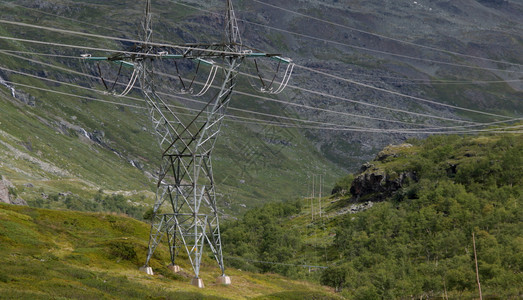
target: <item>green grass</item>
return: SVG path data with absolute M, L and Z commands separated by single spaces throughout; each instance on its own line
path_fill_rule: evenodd
M 317 295 L 323 299 L 332 299 L 336 296 L 326 288 L 305 282 L 293 281 L 277 275 L 260 275 L 232 269 L 228 269 L 227 274 L 232 277 L 233 282 L 232 286 L 220 286 L 213 283 L 215 277 L 220 274 L 215 261 L 205 255 L 201 273 L 206 285 L 205 289 L 199 290 L 189 284 L 191 271 L 186 256 L 182 254 L 178 261 L 184 271 L 180 274 L 172 274 L 167 270 L 168 256 L 167 249 L 162 245 L 158 247 L 150 264 L 158 275 L 149 276 L 137 270 L 143 264 L 146 254 L 149 232 L 149 225 L 124 216 L 96 213 L 85 213 L 32 208 L 0 204 L 0 263 L 2 267 L 0 278 L 0 299 L 94 299 L 112 299 L 116 298 L 135 299 L 237 299 L 257 297 L 273 299 L 282 293 L 297 295 L 301 293 Z

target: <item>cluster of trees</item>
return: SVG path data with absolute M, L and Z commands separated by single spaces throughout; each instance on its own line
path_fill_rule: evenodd
M 42 208 L 46 208 L 55 207 L 62 203 L 65 208 L 72 210 L 94 212 L 110 212 L 123 213 L 138 219 L 142 219 L 145 209 L 143 206 L 137 206 L 128 202 L 129 198 L 119 194 L 105 194 L 103 190 L 100 190 L 90 199 L 70 193 L 65 194 L 53 193 L 44 198 L 43 197 L 29 202 L 31 206 Z M 142 198 L 140 202 L 144 202 Z
M 373 165 L 389 173 L 416 172 L 416 178 L 386 200 L 365 211 L 333 217 L 328 224 L 335 237 L 328 249 L 329 268 L 324 271 L 319 279 L 323 284 L 333 286 L 351 299 L 381 299 L 433 297 L 449 298 L 477 296 L 475 265 L 473 250 L 472 233 L 476 235 L 476 246 L 480 281 L 485 297 L 517 298 L 523 296 L 523 212 L 521 206 L 523 195 L 523 139 L 513 135 L 463 137 L 453 136 L 434 137 L 421 141 L 408 141 L 415 146 L 381 161 L 373 161 Z M 292 204 L 271 204 L 249 212 L 240 220 L 226 225 L 224 232 L 225 250 L 236 256 L 282 262 L 295 262 L 294 257 L 300 256 L 306 236 L 299 236 L 297 232 L 286 232 L 284 227 L 299 210 L 299 204 L 285 213 L 283 208 Z M 254 264 L 256 270 L 276 272 L 287 275 L 294 270 L 280 266 Z M 348 191 L 353 176 L 347 176 L 337 184 L 333 192 Z M 245 262 L 233 262 L 235 267 L 248 268 Z M 337 203 L 352 203 L 348 199 Z
M 280 263 L 287 262 L 295 256 L 300 249 L 302 243 L 301 238 L 296 232 L 288 231 L 282 226 L 284 222 L 301 211 L 301 201 L 294 202 L 274 203 L 267 204 L 262 207 L 248 211 L 241 219 L 229 222 L 224 222 L 221 228 L 221 233 L 222 241 L 226 246 L 225 258 L 230 265 L 243 270 L 267 272 L 274 272 L 286 275 L 292 275 L 294 270 L 292 266 L 277 264 L 259 263 L 259 261 L 264 261 Z
M 377 205 L 371 210 L 344 217 L 337 228 L 334 246 L 342 255 L 341 266 L 325 272 L 322 281 L 333 286 L 342 287 L 355 298 L 368 299 L 378 299 L 422 295 L 430 296 L 461 295 L 475 293 L 476 288 L 472 236 L 473 231 L 476 236 L 480 280 L 485 294 L 500 297 L 519 297 L 523 292 L 523 235 L 521 202 L 523 195 L 523 141 L 514 136 L 507 135 L 500 137 L 463 138 L 454 136 L 448 137 L 433 137 L 421 142 L 416 142 L 419 150 L 418 154 L 396 158 L 388 172 L 416 171 L 420 181 L 411 183 L 387 201 Z M 333 278 L 342 268 L 344 276 Z

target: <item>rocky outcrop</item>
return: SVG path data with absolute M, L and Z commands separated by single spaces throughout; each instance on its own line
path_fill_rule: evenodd
M 372 168 L 357 176 L 352 183 L 350 190 L 351 195 L 358 201 L 381 201 L 390 196 L 403 187 L 407 182 L 417 181 L 416 173 L 412 171 L 404 172 L 397 174 L 395 173 L 389 174 L 377 168 Z
M 399 156 L 397 155 L 404 149 L 412 148 L 413 146 L 412 144 L 404 143 L 403 144 L 397 145 L 390 145 L 386 147 L 376 155 L 375 160 L 383 162 L 390 158 L 394 158 Z
M 407 170 L 399 172 L 384 169 L 381 163 L 397 157 L 413 146 L 409 144 L 403 144 L 399 145 L 390 145 L 376 155 L 374 163 L 365 163 L 360 169 L 359 173 L 354 179 L 350 188 L 350 192 L 356 202 L 368 201 L 381 201 L 392 195 L 409 182 L 417 181 L 416 172 Z
M 0 202 L 5 203 L 10 203 L 9 188 L 11 186 L 10 182 L 5 179 L 4 176 L 1 176 L 0 181 Z
M 13 185 L 3 176 L 1 176 L 0 181 L 0 203 L 4 203 L 18 205 L 27 205 L 27 203 L 24 199 L 20 198 L 15 195 L 10 194 L 10 188 L 13 188 Z

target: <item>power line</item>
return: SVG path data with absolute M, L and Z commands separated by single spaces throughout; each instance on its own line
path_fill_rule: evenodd
M 375 78 L 384 79 L 384 78 L 388 79 L 397 80 L 392 82 L 383 80 L 360 80 L 360 82 L 369 83 L 382 83 L 382 82 L 394 84 L 411 85 L 434 85 L 438 84 L 445 85 L 463 85 L 486 84 L 504 83 L 517 82 L 522 82 L 523 79 L 505 80 L 474 80 L 470 81 L 458 80 L 450 80 L 428 79 L 417 79 L 400 77 L 388 76 L 375 75 L 363 74 L 352 74 L 355 76 L 373 77 Z M 43 56 L 61 58 L 67 58 L 72 59 L 83 60 L 83 58 L 78 56 L 55 54 L 38 52 L 30 51 L 24 51 L 5 49 L 0 49 L 1 52 L 9 53 L 26 54 Z
M 305 105 L 297 104 L 267 97 L 257 96 L 257 98 L 269 101 L 296 106 L 299 107 L 317 110 L 333 113 L 363 118 L 383 121 L 397 123 L 402 123 L 404 124 L 422 126 L 417 124 L 385 119 L 372 117 L 368 116 L 364 116 L 341 112 L 318 108 Z M 73 84 L 42 77 L 34 75 L 19 71 L 12 70 L 7 68 L 0 67 L 2 69 L 24 75 L 56 83 L 63 84 L 73 87 L 81 88 L 81 89 L 94 91 L 100 93 L 104 92 L 89 88 L 80 86 Z M 184 97 L 180 97 L 169 94 L 158 92 L 160 94 L 173 97 L 191 101 L 195 101 Z M 243 95 L 251 97 L 255 95 L 243 92 L 236 91 L 237 94 Z M 76 74 L 88 76 L 92 78 L 96 78 L 92 76 L 74 71 L 72 71 Z M 58 67 L 62 70 L 68 71 L 64 68 Z M 128 95 L 123 98 L 130 98 Z M 35 60 L 31 60 L 29 61 L 39 62 Z M 167 74 L 163 75 L 171 76 Z M 214 85 L 213 88 L 217 88 Z M 342 126 L 341 124 L 336 126 Z
M 83 58 L 78 56 L 74 56 L 57 54 L 44 53 L 29 51 L 22 51 L 6 49 L 0 49 L 0 52 L 11 53 L 24 54 L 44 56 L 50 57 L 61 58 L 65 58 L 82 60 Z
M 293 89 L 305 92 L 316 95 L 335 99 L 343 101 L 372 107 L 385 110 L 399 112 L 417 116 L 443 120 L 456 122 L 467 123 L 475 123 L 469 121 L 453 119 L 451 118 L 442 117 L 426 114 L 413 112 L 395 108 L 387 107 L 370 103 L 355 100 L 333 95 L 321 92 L 311 90 L 292 85 L 288 85 L 287 87 Z M 248 74 L 239 72 L 244 75 L 253 76 Z
M 439 79 L 415 78 L 400 77 L 394 76 L 379 75 L 371 74 L 364 74 L 358 73 L 360 74 L 350 74 L 356 76 L 367 77 L 371 77 L 375 79 L 380 79 L 379 81 L 377 80 L 364 79 L 360 81 L 369 82 L 382 82 L 391 83 L 419 85 L 424 84 L 453 84 L 460 85 L 483 84 L 500 83 L 519 82 L 523 81 L 523 79 L 503 80 L 473 80 L 475 79 L 467 80 L 461 80 Z M 383 79 L 390 79 L 395 81 L 387 81 Z
M 231 110 L 270 117 L 289 120 L 293 121 L 297 121 L 307 123 L 313 123 L 334 126 L 341 126 L 348 127 L 340 124 L 318 122 L 316 121 L 293 118 L 282 116 L 278 116 L 249 110 L 232 107 L 228 107 Z M 100 78 L 95 76 L 79 72 L 69 69 L 46 63 L 25 57 L 7 53 L 4 51 L 0 50 L 0 54 L 1 53 L 15 57 L 21 59 L 40 64 L 60 70 L 83 76 L 85 76 L 93 79 L 100 80 Z M 188 98 L 160 92 L 156 92 L 162 95 L 168 96 L 191 102 L 204 103 L 203 101 Z M 138 98 L 132 97 L 133 100 L 138 100 Z M 91 88 L 89 90 L 100 92 Z M 162 73 L 160 72 L 156 74 L 162 75 Z M 119 85 L 124 85 L 121 83 L 116 83 Z M 79 87 L 81 86 L 74 85 L 74 87 Z M 37 77 L 41 79 L 45 79 L 46 78 Z M 31 53 L 34 54 L 41 54 L 39 53 Z M 198 84 L 200 82 L 194 82 Z M 129 96 L 124 98 L 130 98 Z M 251 96 L 256 96 L 255 94 Z
M 299 87 L 297 86 L 289 85 L 286 87 L 293 89 L 299 90 L 305 92 L 325 97 L 358 104 L 372 107 L 389 111 L 394 111 L 408 114 L 417 116 L 430 118 L 463 123 L 476 124 L 475 122 L 472 122 L 443 117 L 436 116 L 428 114 L 418 113 L 405 110 L 387 107 L 346 98 L 312 90 Z M 236 92 L 239 94 L 242 94 L 264 100 L 273 101 L 276 99 L 240 92 Z M 247 76 L 253 78 L 257 78 L 256 76 L 248 74 L 243 72 L 238 72 L 242 75 Z M 174 78 L 174 76 L 168 74 L 162 73 L 157 74 L 161 75 Z M 211 86 L 215 89 L 217 87 Z M 407 123 L 412 125 L 414 123 Z
M 296 65 L 297 67 L 314 72 L 351 83 L 393 94 L 429 103 L 453 108 L 466 111 L 504 118 L 511 118 L 508 117 L 490 113 L 482 112 L 475 110 L 458 107 L 433 101 L 388 90 L 361 83 L 310 68 L 304 66 Z M 55 31 L 97 37 L 101 37 L 111 39 L 118 39 L 128 41 L 134 41 L 136 40 L 123 39 L 84 33 L 41 26 L 9 21 L 4 20 L 0 20 L 0 23 L 4 23 L 30 27 Z M 77 48 L 94 50 L 92 49 L 103 50 L 122 53 L 133 53 L 131 52 L 125 52 L 106 49 L 102 49 L 90 47 L 76 46 Z M 0 37 L 1 38 L 27 42 L 42 43 L 41 41 L 29 40 L 5 37 Z M 55 43 L 44 43 L 50 45 L 74 47 L 73 45 L 66 45 Z M 407 112 L 407 113 L 420 115 L 419 113 Z M 366 103 L 365 105 L 369 105 L 379 107 L 379 106 Z M 357 102 L 354 100 L 348 99 L 349 102 Z M 289 86 L 293 88 L 301 89 L 298 87 Z M 148 54 L 154 56 L 159 56 L 152 54 Z M 434 117 L 438 119 L 443 117 Z M 362 104 L 365 102 L 360 102 L 358 103 Z M 392 108 L 384 108 L 388 110 Z M 210 51 L 205 49 L 200 49 L 203 50 Z M 221 51 L 225 53 L 227 51 Z M 450 118 L 444 118 L 448 120 Z M 465 120 L 460 122 L 466 122 Z
M 11 5 L 23 8 L 29 10 L 37 12 L 42 14 L 47 15 L 66 20 L 75 22 L 79 24 L 83 24 L 92 26 L 106 30 L 117 32 L 126 36 L 132 35 L 133 34 L 123 31 L 114 28 L 103 26 L 96 24 L 79 20 L 78 19 L 70 18 L 65 17 L 60 15 L 47 12 L 31 8 L 21 5 L 15 4 L 11 2 L 6 2 L 5 0 L 2 2 L 7 3 Z M 94 5 L 91 3 L 83 3 L 83 5 L 90 6 L 94 6 L 96 7 L 101 5 Z M 157 40 L 161 42 L 167 43 L 168 42 L 161 40 Z M 74 3 L 75 6 L 78 3 Z M 104 9 L 106 9 L 105 6 Z
M 476 134 L 481 132 L 492 133 L 516 133 L 518 134 L 523 133 L 523 131 L 516 131 L 510 129 L 522 129 L 523 125 L 510 126 L 499 128 L 486 129 L 453 131 L 441 132 L 443 131 L 418 131 L 418 132 L 402 130 L 392 130 L 360 129 L 333 127 L 306 126 L 302 126 L 295 124 L 287 124 L 283 123 L 273 124 L 268 123 L 267 125 L 286 128 L 294 128 L 314 130 L 346 132 L 373 133 L 385 134 L 389 134 L 396 133 L 394 134 L 413 135 L 437 135 L 460 134 Z M 259 123 L 255 122 L 242 121 L 242 123 L 253 124 L 259 125 Z
M 42 77 L 35 75 L 29 74 L 24 72 L 12 70 L 7 68 L 0 67 L 0 69 L 5 69 L 3 70 L 14 72 L 23 75 L 60 84 L 64 84 L 69 86 L 97 92 L 98 93 L 104 93 L 101 91 L 90 88 L 80 86 L 73 84 Z M 195 100 L 164 93 L 158 92 L 159 94 L 172 97 L 190 101 L 195 102 L 202 102 Z M 34 60 L 28 59 L 30 61 L 58 68 L 59 70 L 69 71 L 68 69 L 51 65 Z M 280 103 L 284 103 L 294 105 L 291 103 L 270 98 L 262 97 L 260 98 L 267 100 L 272 100 L 276 101 Z M 76 74 L 86 76 L 93 78 L 98 79 L 97 77 L 70 70 Z M 238 94 L 249 96 L 254 96 L 247 93 L 237 91 Z M 125 98 L 139 99 L 134 97 L 125 96 Z M 340 113 L 335 111 L 330 111 L 334 113 Z M 241 111 L 247 112 L 247 110 L 243 110 Z M 344 126 L 342 125 L 335 125 L 338 126 Z M 388 120 L 394 122 L 396 121 L 390 120 Z M 250 112 L 253 113 L 258 113 L 256 112 Z M 365 115 L 361 117 L 366 117 Z M 294 120 L 299 120 L 298 118 Z M 407 124 L 412 124 L 411 122 Z M 169 76 L 171 75 L 165 74 Z
M 465 68 L 480 70 L 494 71 L 498 72 L 517 73 L 523 73 L 522 71 L 506 70 L 502 70 L 500 69 L 483 67 L 466 65 L 462 64 L 446 62 L 435 60 L 411 56 L 400 54 L 358 46 L 317 37 L 286 30 L 271 26 L 240 19 L 239 21 L 246 23 L 264 27 L 274 30 L 298 36 L 316 40 L 319 41 L 348 47 L 364 51 L 372 52 L 380 54 L 398 57 L 413 60 L 421 61 L 435 64 L 439 64 L 458 67 Z
M 60 15 L 51 13 L 36 9 L 17 4 L 16 4 L 12 2 L 2 1 L 5 4 L 9 3 L 9 5 L 22 8 L 28 10 L 36 12 L 45 15 L 51 16 L 62 19 L 75 22 L 81 24 L 89 25 L 92 26 L 106 30 L 108 30 L 116 32 L 127 35 L 129 34 L 125 32 L 114 28 L 102 26 L 93 23 L 87 22 L 72 18 L 65 17 Z
M 438 84 L 447 85 L 462 85 L 485 84 L 505 83 L 516 82 L 522 82 L 523 79 L 505 80 L 474 80 L 470 81 L 458 80 L 449 80 L 427 79 L 416 79 L 400 77 L 363 74 L 352 74 L 358 76 L 373 77 L 383 79 L 383 78 L 397 80 L 397 81 L 392 82 L 381 80 L 377 81 L 363 80 L 359 81 L 362 82 L 368 83 L 375 82 L 383 82 L 395 84 L 410 85 L 434 85 Z M 54 54 L 37 52 L 29 51 L 24 51 L 5 49 L 0 49 L 0 51 L 9 53 L 28 54 L 32 55 L 37 54 L 41 56 L 53 57 L 60 58 L 66 58 L 82 60 L 83 58 L 77 56 Z M 411 82 L 413 81 L 419 81 L 417 82 Z
M 241 123 L 259 125 L 262 123 L 265 125 L 286 128 L 292 128 L 318 130 L 339 131 L 365 132 L 372 133 L 391 134 L 389 133 L 409 134 L 413 134 L 417 135 L 422 134 L 474 134 L 479 132 L 500 133 L 523 133 L 523 131 L 505 131 L 502 129 L 519 129 L 523 127 L 523 125 L 520 125 L 508 127 L 479 130 L 455 131 L 448 132 L 428 131 L 423 131 L 417 132 L 405 130 L 361 128 L 348 128 L 332 127 L 310 126 L 302 126 L 294 124 L 274 122 L 253 118 L 249 118 L 237 116 L 229 116 L 247 121 L 235 120 L 227 120 Z M 146 108 L 125 103 L 105 100 L 84 96 L 43 88 L 33 86 L 11 81 L 4 80 L 4 82 L 15 85 L 42 91 L 54 93 L 71 97 L 106 103 L 141 109 L 145 109 Z M 165 104 L 165 106 L 199 112 L 200 110 L 188 108 L 180 106 Z M 142 102 L 146 101 L 142 99 L 129 97 L 131 99 Z M 184 114 L 193 116 L 193 114 Z
M 400 54 L 358 46 L 331 40 L 316 37 L 292 31 L 279 28 L 250 21 L 243 19 L 238 19 L 238 21 L 249 24 L 293 35 L 336 45 L 349 47 L 354 49 L 371 52 L 414 60 L 437 64 L 441 64 L 446 65 L 479 70 L 496 71 L 500 72 L 515 73 L 523 73 L 522 71 L 505 70 L 460 64 L 428 59 Z M 177 2 L 175 2 L 176 4 L 217 15 L 219 15 L 212 11 Z
M 117 40 L 132 42 L 140 42 L 136 40 L 105 36 L 80 32 L 47 27 L 43 26 L 29 24 L 4 20 L 0 20 L 0 23 L 5 23 L 14 25 L 23 26 L 54 31 L 58 32 L 67 33 L 78 35 L 82 35 L 101 38 Z M 100 26 L 94 24 L 83 22 L 84 23 L 95 26 L 100 27 Z M 199 9 L 189 5 L 179 4 L 181 5 L 188 6 L 195 9 Z M 83 23 L 77 20 L 63 17 L 66 19 L 76 21 Z M 496 81 L 499 82 L 509 82 L 507 81 Z M 164 46 L 169 46 L 169 44 L 164 44 Z M 108 50 L 106 49 L 99 49 L 102 50 Z M 485 82 L 481 81 L 477 83 Z M 520 80 L 514 80 L 517 81 L 522 81 Z M 261 1 L 256 1 L 261 3 Z M 203 10 L 206 11 L 208 10 Z M 55 14 L 50 14 L 53 15 Z M 106 27 L 101 27 L 104 28 Z M 201 50 L 203 49 L 198 49 Z
M 296 64 L 296 68 L 300 68 L 306 70 L 326 76 L 342 81 L 343 81 L 368 88 L 384 92 L 411 99 L 432 104 L 470 112 L 497 117 L 506 118 L 512 118 L 510 117 L 491 113 L 470 109 L 456 106 L 448 104 L 441 103 L 426 99 L 414 96 L 408 95 L 398 92 L 392 91 L 377 87 L 362 83 L 328 73 L 324 72 L 311 68 L 303 66 Z
M 330 24 L 372 35 L 379 36 L 377 37 L 388 39 L 407 44 L 455 55 L 484 60 L 517 66 L 522 66 L 521 64 L 517 64 L 480 57 L 462 54 L 455 52 L 417 44 L 369 32 L 350 27 L 340 24 L 324 20 L 296 12 L 260 1 L 254 0 L 256 2 L 306 17 Z M 0 20 L 0 23 L 22 26 L 64 33 L 109 39 L 137 43 L 141 43 L 141 41 L 130 39 L 106 36 L 97 34 L 92 34 L 63 29 L 46 27 L 37 25 L 5 20 Z M 40 13 L 60 17 L 72 21 L 106 29 L 108 28 L 91 23 L 44 12 L 39 11 Z M 189 5 L 181 3 L 177 3 L 177 4 L 195 9 L 217 14 L 211 11 L 202 9 Z M 168 44 L 153 44 L 157 46 L 176 47 L 181 47 Z M 237 20 L 262 26 L 266 26 L 266 25 L 256 23 L 240 19 Z M 122 33 L 127 34 L 126 32 L 109 28 L 111 30 Z M 502 71 L 506 71 L 508 70 L 503 70 L 484 68 L 483 69 Z M 16 6 L 22 7 L 33 10 L 35 10 L 24 6 L 13 4 Z M 426 61 L 449 64 L 448 63 L 429 60 Z M 377 50 L 361 47 L 370 51 L 377 51 Z M 389 52 L 385 52 L 386 54 L 393 55 L 399 55 Z M 463 67 L 472 67 L 466 65 L 456 64 Z M 352 47 L 358 47 L 353 45 L 343 44 Z M 272 29 L 283 30 L 272 27 L 268 26 Z M 420 59 L 413 57 L 407 57 L 413 59 Z M 201 51 L 205 49 L 197 49 Z M 227 55 L 231 53 L 223 53 Z
M 47 78 L 34 75 L 19 71 L 17 71 L 2 67 L 0 67 L 1 70 L 3 70 L 16 73 L 22 75 L 51 82 L 61 84 L 68 86 L 85 90 L 93 91 L 99 93 L 103 94 L 104 92 L 91 88 L 80 86 L 73 84 Z M 128 96 L 124 96 L 123 98 L 135 100 L 140 101 L 145 101 L 143 99 Z M 370 130 L 367 128 L 354 128 L 355 130 L 359 129 L 361 131 L 365 131 Z M 159 93 L 159 94 L 168 96 L 172 96 L 173 95 L 163 93 Z M 310 129 L 320 129 L 320 127 L 310 127 Z M 185 100 L 193 100 L 181 97 L 177 97 L 177 98 L 181 98 Z M 288 104 L 293 105 L 293 103 L 282 101 L 283 102 Z M 165 104 L 165 106 L 170 106 L 166 104 Z M 341 125 L 336 125 L 339 126 L 343 126 Z M 272 98 L 267 98 L 270 99 Z M 272 99 L 275 100 L 277 99 Z M 195 110 L 198 111 L 200 110 Z M 294 124 L 289 124 L 292 125 Z
M 323 125 L 336 126 L 336 128 L 340 128 L 340 127 L 353 129 L 353 131 L 364 130 L 369 130 L 369 128 L 353 127 L 347 127 L 343 125 L 305 120 L 280 116 L 256 112 L 247 110 L 233 108 L 231 109 L 254 114 L 256 114 L 295 121 L 307 123 L 314 123 Z M 445 130 L 459 128 L 481 126 L 487 126 L 505 122 L 518 121 L 522 119 L 517 118 L 515 119 L 488 123 L 462 126 L 443 127 L 402 130 L 403 133 L 416 133 L 417 130 Z M 16 71 L 4 68 L 6 70 L 15 72 L 23 75 L 27 75 L 36 78 L 61 84 L 65 84 L 70 86 L 94 91 L 98 93 L 102 93 L 101 91 L 90 88 L 83 87 L 72 84 L 54 80 L 18 71 Z M 65 71 L 74 73 L 80 75 L 98 79 L 97 77 L 56 66 L 27 58 L 11 54 L 7 54 L 18 58 L 23 59 L 37 63 L 39 63 Z M 176 96 L 169 94 L 164 94 L 164 95 L 188 101 L 201 103 L 203 102 L 184 97 Z M 126 98 L 134 100 L 143 101 L 142 99 L 126 96 Z M 309 127 L 309 129 L 318 129 L 321 127 Z M 399 130 L 392 130 L 389 132 L 399 132 Z M 160 73 L 166 76 L 172 76 L 172 75 Z M 380 132 L 384 132 L 384 130 L 379 128 Z
M 453 108 L 466 111 L 498 117 L 506 118 L 510 118 L 510 117 L 469 109 L 441 103 L 425 99 L 418 97 L 408 95 L 397 92 L 391 91 L 384 89 L 361 83 L 334 75 L 296 64 L 296 67 L 311 71 L 340 80 L 355 84 L 400 96 L 409 98 L 429 103 Z M 125 53 L 120 51 L 114 50 L 91 47 L 79 46 L 45 42 L 32 40 L 22 39 L 0 36 L 0 39 L 14 40 L 16 41 L 29 42 L 48 45 L 68 47 L 75 48 L 93 50 L 112 52 Z M 369 118 L 377 120 L 384 121 L 383 119 L 379 118 L 375 118 L 364 116 L 357 116 L 363 118 Z M 397 122 L 404 123 L 406 122 L 388 120 L 388 122 Z M 301 89 L 301 88 L 290 85 L 289 88 L 296 88 Z M 252 76 L 243 72 L 242 74 Z M 152 56 L 156 56 L 158 55 L 149 54 Z M 354 102 L 354 100 L 349 100 L 350 102 Z M 376 105 L 366 104 L 369 105 L 374 106 Z M 131 51 L 126 53 L 132 53 Z M 267 99 L 275 100 L 271 98 Z M 387 109 L 392 109 L 390 108 L 384 108 Z
M 141 109 L 145 109 L 142 107 L 130 104 L 118 102 L 111 101 L 85 96 L 58 91 L 44 88 L 37 87 L 32 85 L 28 85 L 12 81 L 6 80 L 4 80 L 4 82 L 18 86 L 22 86 L 22 87 L 34 89 L 46 92 L 49 92 L 58 94 L 70 97 L 77 98 L 94 101 L 118 105 L 135 108 Z
M 83 99 L 91 101 L 99 102 L 121 106 L 129 107 L 139 109 L 147 109 L 142 106 L 138 106 L 121 102 L 110 101 L 86 96 L 82 96 L 74 94 L 43 88 L 38 87 L 7 80 L 4 80 L 5 83 L 12 84 L 16 86 L 19 86 L 32 89 L 53 93 L 70 97 L 75 98 Z M 266 125 L 275 125 L 277 122 L 273 122 L 251 118 L 247 118 L 238 116 L 230 116 L 230 117 L 249 120 L 256 120 L 263 123 L 266 123 Z M 182 106 L 178 106 L 170 104 L 166 106 L 175 108 L 179 108 L 190 111 L 200 112 L 200 110 L 188 108 Z M 129 98 L 141 102 L 145 102 L 145 100 L 138 98 Z M 189 114 L 179 113 L 182 115 L 190 116 L 194 116 L 196 114 Z M 244 123 L 246 122 L 235 120 L 227 120 L 239 123 Z
M 78 75 L 85 76 L 96 79 L 100 79 L 98 77 L 90 75 L 80 72 L 76 71 L 66 68 L 51 64 L 25 57 L 14 54 L 11 53 L 14 51 L 10 51 L 0 50 L 0 53 L 6 55 L 14 57 L 20 59 L 50 67 L 70 73 Z M 26 52 L 22 54 L 42 55 L 40 53 L 30 52 Z M 69 56 L 65 56 L 66 58 L 70 58 Z M 62 58 L 64 57 L 62 56 L 57 56 Z M 78 57 L 73 57 L 76 58 Z
M 338 128 L 353 129 L 353 131 L 366 131 L 370 128 L 354 127 L 355 126 L 348 127 L 340 124 L 336 124 L 306 120 L 299 119 L 280 116 L 235 108 L 230 108 L 238 111 L 267 116 L 275 118 L 285 119 L 300 122 L 321 124 L 319 125 L 335 126 Z M 389 132 L 414 133 L 423 133 L 416 130 L 444 130 L 467 127 L 482 126 L 488 126 L 503 122 L 502 121 L 464 126 L 443 127 L 402 130 L 389 130 Z M 101 91 L 73 84 L 55 80 L 26 73 L 5 68 L 2 69 L 35 78 L 60 84 L 64 84 L 73 87 L 93 91 L 99 93 L 104 93 Z M 30 59 L 11 54 L 6 54 L 19 58 L 28 60 L 36 63 L 40 63 L 65 71 L 71 72 L 80 75 L 98 79 L 97 77 L 56 66 Z M 184 97 L 158 92 L 160 94 L 188 101 L 200 103 L 204 103 L 204 102 Z M 126 96 L 122 98 L 140 101 L 144 100 L 134 97 Z M 319 129 L 325 127 L 309 127 L 306 129 Z M 507 120 L 504 122 L 518 121 L 522 119 L 513 119 L 511 120 Z M 377 129 L 381 132 L 386 132 L 386 129 Z M 168 77 L 172 75 L 164 74 Z M 301 128 L 305 128 L 302 125 Z
M 274 8 L 281 10 L 304 17 L 335 26 L 370 35 L 381 38 L 382 39 L 386 39 L 401 43 L 406 44 L 413 46 L 454 55 L 470 58 L 484 60 L 486 61 L 504 64 L 521 67 L 521 64 L 513 63 L 475 56 L 438 48 L 430 46 L 427 46 L 399 39 L 390 37 L 383 35 L 359 29 L 338 23 L 322 19 L 301 13 L 295 11 L 271 4 L 258 0 L 252 0 L 255 2 Z
M 50 46 L 65 47 L 77 49 L 87 50 L 98 51 L 103 51 L 107 52 L 116 53 L 133 54 L 133 52 L 129 52 L 118 50 L 100 48 L 85 46 L 72 45 L 52 42 L 41 41 L 28 39 L 24 39 L 5 36 L 0 36 L 0 39 L 7 40 L 22 42 L 31 43 Z M 158 55 L 152 54 L 148 54 L 148 56 L 160 56 Z
M 0 23 L 1 23 L 19 26 L 56 32 L 82 36 L 106 39 L 115 41 L 130 42 L 128 43 L 142 44 L 143 41 L 125 38 L 114 37 L 97 34 L 85 33 L 76 31 L 57 28 L 53 28 L 44 26 L 12 21 L 4 20 L 0 19 Z M 205 52 L 209 52 L 226 55 L 238 55 L 238 53 L 229 51 L 225 51 L 213 49 L 197 48 L 198 47 L 176 45 L 161 43 L 148 43 L 149 46 L 162 47 L 168 47 L 181 50 L 193 50 Z M 161 55 L 144 53 L 140 55 L 145 55 L 151 57 L 161 57 Z M 132 54 L 136 54 L 135 52 L 123 51 L 116 51 L 119 53 Z M 59 46 L 64 46 L 63 44 L 55 43 L 50 43 L 50 45 Z M 25 42 L 30 40 L 17 39 L 11 38 L 11 39 Z M 99 49 L 93 48 L 99 50 L 105 50 L 114 53 L 114 50 Z M 5 39 L 9 39 L 5 36 L 0 38 Z M 85 49 L 89 49 L 86 46 Z M 35 42 L 34 40 L 31 41 Z
M 420 79 L 418 80 L 414 79 L 410 79 L 404 78 L 402 82 L 401 78 L 397 77 L 397 81 L 373 80 L 360 80 L 360 82 L 369 83 L 383 83 L 383 82 L 391 84 L 412 85 L 467 85 L 490 84 L 504 84 L 514 82 L 522 82 L 523 80 L 519 79 L 509 80 L 484 80 L 464 81 L 454 80 L 456 81 L 448 80 L 432 80 Z M 416 82 L 411 82 L 411 80 L 414 81 Z
M 460 120 L 449 118 L 413 112 L 394 108 L 386 107 L 378 105 L 355 100 L 350 99 L 329 94 L 311 90 L 291 85 L 287 85 L 288 88 L 294 89 L 321 96 L 336 99 L 341 101 L 354 103 L 373 107 L 389 111 L 393 111 L 419 116 L 450 121 L 457 122 L 473 124 L 477 124 L 477 123 L 468 121 Z M 237 91 L 236 93 L 248 96 L 256 97 L 256 98 L 269 101 L 282 102 L 282 101 L 271 98 L 255 95 Z M 385 119 L 389 122 L 397 122 L 405 124 L 414 125 L 419 126 L 419 124 L 412 123 Z M 356 116 L 363 118 L 371 118 L 371 119 L 383 121 L 383 119 L 359 115 Z M 253 78 L 257 78 L 256 76 L 248 74 L 243 72 L 238 72 L 242 75 L 247 76 Z M 175 78 L 173 76 L 168 74 L 162 73 L 158 73 L 161 75 Z M 289 102 L 283 101 L 286 104 L 295 105 L 295 104 Z M 405 95 L 405 96 L 412 97 L 412 96 Z M 436 104 L 439 102 L 433 102 Z M 319 108 L 313 108 L 318 110 Z

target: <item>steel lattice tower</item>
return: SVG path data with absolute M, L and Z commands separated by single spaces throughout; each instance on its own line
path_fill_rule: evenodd
M 225 274 L 214 178 L 211 160 L 211 155 L 236 83 L 237 71 L 246 57 L 271 57 L 281 63 L 292 65 L 291 61 L 280 57 L 276 54 L 266 54 L 242 45 L 241 39 L 231 0 L 226 0 L 226 10 L 224 39 L 221 43 L 170 45 L 152 43 L 152 23 L 151 0 L 146 0 L 145 17 L 142 23 L 144 36 L 142 44 L 136 45 L 127 51 L 107 57 L 84 57 L 89 60 L 106 60 L 134 67 L 134 70 L 130 83 L 122 94 L 127 94 L 138 79 L 145 98 L 149 114 L 162 151 L 162 159 L 157 186 L 157 191 L 146 262 L 141 269 L 149 274 L 153 273 L 149 263 L 154 252 L 165 233 L 170 253 L 171 269 L 177 273 L 176 257 L 178 248 L 185 248 L 195 274 L 192 283 L 203 288 L 203 282 L 199 276 L 204 245 L 207 243 L 220 267 L 222 274 L 218 279 L 219 283 L 230 284 L 230 279 Z M 221 80 L 216 92 L 211 95 L 197 114 L 189 119 L 180 116 L 179 112 L 175 111 L 157 93 L 155 87 L 155 63 L 164 59 L 192 59 L 212 66 L 211 73 L 221 71 Z M 279 93 L 287 83 L 293 68 L 288 66 L 284 79 L 275 92 L 263 82 L 262 92 Z M 208 79 L 208 86 L 204 86 L 199 96 L 209 89 L 210 84 Z

